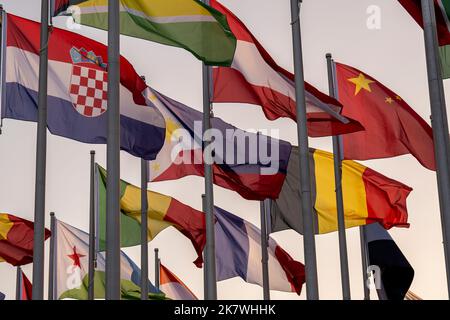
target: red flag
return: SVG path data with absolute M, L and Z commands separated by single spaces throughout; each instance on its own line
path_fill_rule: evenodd
M 32 300 L 32 285 L 30 281 L 22 270 L 20 268 L 21 276 L 21 289 L 20 287 L 21 293 L 21 300 Z
M 447 0 L 434 0 L 435 11 L 436 15 L 436 24 L 439 42 L 440 46 L 449 45 L 450 43 L 450 2 Z M 401 5 L 403 6 L 419 25 L 423 28 L 423 20 L 421 6 L 421 0 L 398 0 Z
M 211 7 L 226 15 L 230 27 L 237 40 L 237 46 L 233 62 L 230 68 L 218 67 L 213 69 L 214 83 L 214 94 L 213 101 L 217 103 L 244 103 L 260 105 L 269 121 L 282 117 L 286 117 L 296 121 L 295 82 L 294 75 L 278 65 L 243 23 L 232 12 L 215 0 L 211 0 Z M 305 86 L 308 133 L 310 137 L 319 137 L 343 134 L 363 130 L 362 126 L 354 120 L 345 118 L 340 115 L 342 106 L 338 101 L 324 94 L 305 81 Z
M 366 131 L 343 135 L 344 153 L 345 159 L 364 160 L 392 157 L 407 154 L 411 154 L 425 167 L 431 170 L 436 170 L 432 129 L 401 97 L 370 76 L 352 67 L 337 63 L 336 68 L 340 102 L 344 104 L 343 114 L 357 120 L 365 127 Z

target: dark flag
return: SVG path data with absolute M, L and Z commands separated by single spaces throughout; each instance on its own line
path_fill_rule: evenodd
M 369 260 L 369 266 L 379 266 L 381 273 L 381 287 L 377 291 L 380 300 L 403 300 L 409 289 L 414 277 L 414 270 L 411 266 L 406 258 L 391 237 L 388 232 L 377 223 L 366 225 L 365 231 Z
M 1 291 L 0 294 L 0 301 L 3 300 L 5 300 L 5 293 L 4 295 Z

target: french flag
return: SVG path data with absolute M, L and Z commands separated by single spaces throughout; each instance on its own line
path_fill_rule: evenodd
M 160 264 L 160 290 L 165 293 L 167 297 L 173 300 L 199 300 L 192 291 L 173 273 L 166 267 L 162 264 Z
M 211 118 L 212 127 L 215 131 L 214 142 L 218 146 L 215 150 L 213 170 L 214 174 L 214 184 L 235 191 L 247 200 L 254 200 L 277 199 L 284 182 L 292 146 L 287 142 L 260 134 L 243 131 L 225 122 L 219 118 Z M 154 90 L 149 87 L 146 97 L 148 104 L 158 109 L 165 118 L 167 130 L 167 136 L 163 147 L 155 160 L 149 162 L 150 182 L 174 180 L 191 175 L 204 176 L 202 126 L 203 113 L 182 104 Z M 267 146 L 269 159 L 265 159 L 264 152 L 259 152 L 263 146 Z M 248 139 L 241 144 L 242 139 L 237 139 L 244 136 Z M 251 149 L 258 145 L 258 150 Z
M 217 103 L 247 103 L 261 106 L 266 117 L 271 121 L 281 117 L 286 117 L 296 121 L 295 78 L 293 74 L 280 67 L 238 17 L 216 0 L 211 0 L 210 6 L 226 16 L 230 27 L 237 40 L 236 52 L 231 67 L 217 67 L 213 68 L 214 92 L 213 101 Z M 336 135 L 360 131 L 364 129 L 357 121 L 344 117 L 340 114 L 342 106 L 338 101 L 324 94 L 305 81 L 306 106 L 308 131 L 310 137 L 319 137 Z
M 220 208 L 215 207 L 215 213 L 216 221 L 215 226 L 216 266 L 217 282 L 236 277 L 240 277 L 246 282 L 263 286 L 263 281 L 262 272 L 261 233 L 260 229 L 247 221 Z M 269 279 L 270 289 L 279 291 L 290 292 L 295 292 L 300 295 L 303 283 L 305 283 L 305 270 L 303 264 L 296 261 L 271 238 L 269 237 L 268 246 L 269 262 Z
M 48 45 L 49 53 L 48 82 L 48 128 L 52 134 L 91 144 L 106 144 L 107 127 L 108 59 L 106 46 L 83 36 L 56 28 L 52 28 Z M 38 114 L 38 90 L 39 76 L 40 24 L 11 14 L 7 14 L 6 51 L 3 56 L 6 69 L 2 90 L 3 94 L 1 116 L 5 118 L 36 122 Z M 121 56 L 120 114 L 121 149 L 135 156 L 149 160 L 154 159 L 164 143 L 165 135 L 165 124 L 164 119 L 158 110 L 146 105 L 143 93 L 147 87 L 145 83 L 126 59 Z

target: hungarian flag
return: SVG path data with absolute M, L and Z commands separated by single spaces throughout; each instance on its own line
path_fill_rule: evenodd
M 436 17 L 436 22 L 438 37 L 438 39 L 440 46 L 439 50 L 441 59 L 442 73 L 443 78 L 446 79 L 450 78 L 450 8 L 450 0 L 434 0 Z M 404 7 L 419 25 L 423 28 L 423 21 L 421 7 L 421 0 L 399 0 L 400 4 Z
M 388 229 L 394 226 L 401 227 L 409 227 L 406 200 L 412 189 L 401 183 L 386 177 L 377 172 L 354 161 L 347 160 L 342 163 L 342 182 L 345 223 L 346 228 L 364 225 L 378 221 L 384 228 Z M 314 206 L 314 217 L 315 234 L 321 234 L 333 232 L 338 230 L 334 172 L 334 161 L 333 154 L 320 150 L 310 149 L 310 161 L 312 184 L 312 198 Z M 271 210 L 271 232 L 292 229 L 303 235 L 303 223 L 300 191 L 299 156 L 299 151 L 297 147 L 293 147 L 285 183 L 278 199 L 272 201 Z
M 350 134 L 343 136 L 344 159 L 359 160 L 365 160 L 394 157 L 400 155 L 411 154 L 425 167 L 431 170 L 436 170 L 432 129 L 401 97 L 367 74 L 355 68 L 337 62 L 336 66 L 339 95 L 339 99 L 344 106 L 343 114 L 357 120 L 365 127 L 365 131 Z
M 150 241 L 156 237 L 160 232 L 170 227 L 174 227 L 191 241 L 198 255 L 198 259 L 194 262 L 197 266 L 201 266 L 202 260 L 202 252 L 206 241 L 205 226 L 205 214 L 186 205 L 171 197 L 151 191 L 147 191 L 148 203 L 148 240 Z M 127 247 L 141 245 L 141 189 L 122 180 L 120 181 L 121 191 L 120 197 L 121 243 L 121 247 Z M 97 203 L 96 207 L 98 212 L 99 225 L 98 226 L 99 246 L 100 250 L 104 250 L 106 243 L 106 197 L 107 173 L 104 169 L 97 165 L 96 176 Z
M 6 262 L 16 266 L 20 266 L 33 262 L 34 223 L 30 221 L 5 213 L 0 213 L 0 262 Z M 50 236 L 50 231 L 45 228 L 45 240 Z
M 30 281 L 25 274 L 21 268 L 17 268 L 17 272 L 19 272 L 19 287 L 18 287 L 20 300 L 32 300 L 32 285 Z
M 199 59 L 210 65 L 230 65 L 236 48 L 236 38 L 230 30 L 225 17 L 220 13 L 198 0 L 120 0 L 120 29 L 122 34 L 167 45 L 186 49 Z M 75 21 L 83 25 L 108 30 L 108 0 L 57 0 L 53 9 L 54 16 L 61 13 L 71 5 L 76 5 L 78 9 L 72 11 Z
M 381 274 L 374 275 L 376 285 L 377 276 L 381 276 L 381 280 L 377 292 L 380 300 L 404 300 L 407 294 L 414 277 L 414 270 L 411 266 L 406 258 L 391 237 L 388 232 L 377 223 L 373 223 L 364 227 L 365 236 L 368 250 L 369 266 L 379 266 Z
M 161 291 L 165 293 L 166 297 L 175 300 L 199 300 L 192 291 L 173 273 L 166 267 L 162 264 L 160 264 L 159 275 L 160 273 L 160 287 Z
M 236 277 L 240 277 L 246 282 L 263 286 L 263 281 L 261 261 L 262 261 L 261 230 L 249 222 L 220 208 L 214 207 L 214 213 L 216 218 L 215 227 L 216 263 L 217 282 Z M 300 295 L 302 287 L 305 282 L 305 269 L 303 264 L 295 260 L 282 248 L 278 244 L 273 238 L 268 237 L 269 286 L 271 290 L 290 292 L 295 292 Z
M 223 121 L 219 118 L 213 117 L 211 121 L 213 130 L 214 140 L 211 145 L 214 150 L 214 162 L 213 166 L 214 178 L 214 184 L 235 191 L 247 200 L 263 200 L 269 198 L 277 198 L 283 183 L 289 158 L 291 147 L 289 143 L 261 134 L 246 132 L 235 127 Z M 179 179 L 188 175 L 204 176 L 203 147 L 202 113 L 165 96 L 155 90 L 148 88 L 146 96 L 149 104 L 155 107 L 163 114 L 166 124 L 166 139 L 163 147 L 154 161 L 150 161 L 150 181 L 163 181 Z
M 56 250 L 55 257 L 55 278 L 54 295 L 56 299 L 65 299 L 88 300 L 89 278 L 89 263 L 88 259 L 89 251 L 89 234 L 61 221 L 56 220 L 55 243 Z M 128 300 L 141 300 L 141 295 L 140 283 L 141 275 L 141 271 L 137 266 L 125 253 L 121 252 L 120 263 L 120 276 L 121 298 Z M 96 255 L 96 266 L 94 276 L 94 295 L 95 299 L 105 299 L 105 274 L 106 252 L 98 252 Z M 149 292 L 149 299 L 158 300 L 165 299 L 165 295 L 157 289 L 148 280 Z
M 296 110 L 295 79 L 293 74 L 279 66 L 243 23 L 229 10 L 216 0 L 211 0 L 211 6 L 226 16 L 231 29 L 237 39 L 236 51 L 230 68 L 222 67 L 214 68 L 213 74 L 214 84 L 214 92 L 213 101 L 217 103 L 247 103 L 261 106 L 266 116 L 270 121 L 281 117 L 285 117 L 297 120 Z M 319 137 L 343 134 L 363 130 L 362 126 L 356 121 L 343 117 L 340 113 L 342 106 L 338 101 L 322 93 L 305 81 L 308 134 L 312 137 Z
M 56 28 L 52 28 L 48 48 L 49 52 L 48 83 L 48 116 L 47 123 L 49 131 L 53 134 L 89 144 L 106 144 L 107 132 L 107 118 L 108 68 L 107 46 L 77 34 Z M 11 119 L 36 122 L 38 118 L 38 92 L 40 37 L 40 23 L 7 14 L 6 19 L 7 30 L 5 60 L 5 103 L 2 104 L 1 117 Z M 135 156 L 149 160 L 153 160 L 163 144 L 165 135 L 164 120 L 159 111 L 146 105 L 142 93 L 146 89 L 146 85 L 129 62 L 123 56 L 120 62 L 121 68 L 120 121 L 121 149 Z

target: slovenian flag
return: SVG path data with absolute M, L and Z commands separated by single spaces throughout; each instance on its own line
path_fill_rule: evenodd
M 165 293 L 166 297 L 175 300 L 199 300 L 192 291 L 173 273 L 166 267 L 162 264 L 160 264 L 160 290 Z
M 49 53 L 48 80 L 48 127 L 51 133 L 81 142 L 93 144 L 106 144 L 107 118 L 108 67 L 107 46 L 80 35 L 56 28 L 52 28 L 48 45 Z M 23 18 L 8 14 L 7 19 L 6 53 L 3 62 L 6 67 L 5 81 L 3 91 L 6 95 L 1 114 L 5 118 L 28 121 L 37 121 L 38 111 L 38 100 L 40 33 L 40 24 Z M 128 61 L 122 57 L 120 63 L 121 67 L 120 118 L 121 148 L 135 156 L 149 160 L 154 159 L 161 148 L 165 137 L 164 119 L 156 109 L 146 105 L 142 93 L 147 87 Z
M 277 198 L 284 181 L 292 145 L 287 142 L 263 135 L 244 131 L 233 126 L 215 117 L 211 119 L 212 127 L 216 133 L 214 137 L 216 145 L 213 165 L 214 183 L 219 186 L 238 192 L 244 198 L 250 200 L 263 200 L 269 198 Z M 186 106 L 148 87 L 146 94 L 147 103 L 157 108 L 163 114 L 166 124 L 166 140 L 160 152 L 155 160 L 150 162 L 149 181 L 163 181 L 179 179 L 188 175 L 204 176 L 204 170 L 202 146 L 202 125 L 203 113 Z M 264 157 L 261 146 L 267 146 L 269 160 Z M 259 146 L 258 152 L 250 149 Z M 241 144 L 242 138 L 247 139 Z
M 261 233 L 260 229 L 249 222 L 216 206 L 214 212 L 216 217 L 215 230 L 216 260 L 216 264 L 217 282 L 236 277 L 240 277 L 246 282 L 262 286 L 263 282 L 261 260 L 262 262 Z M 269 236 L 268 244 L 269 266 L 269 279 L 270 289 L 279 291 L 290 292 L 295 292 L 300 295 L 303 283 L 305 282 L 305 272 L 304 265 L 296 261 Z

